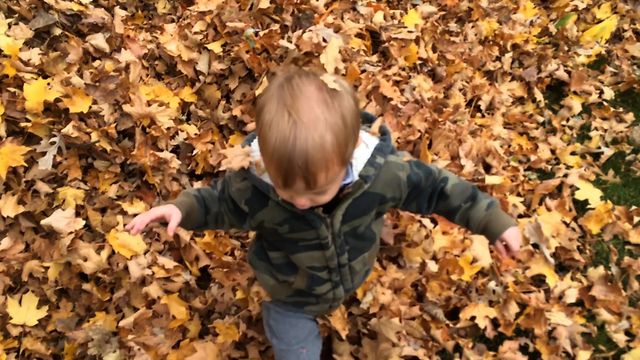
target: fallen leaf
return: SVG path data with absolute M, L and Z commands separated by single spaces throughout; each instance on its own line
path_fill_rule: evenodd
M 339 308 L 330 314 L 329 319 L 332 326 L 340 335 L 343 340 L 346 340 L 346 337 L 349 332 L 349 326 L 347 318 L 347 314 L 345 306 L 341 305 Z
M 170 314 L 175 318 L 169 325 L 171 328 L 176 327 L 190 319 L 190 315 L 189 308 L 188 304 L 181 299 L 178 294 L 171 294 L 161 298 L 160 303 L 168 306 Z
M 55 231 L 61 234 L 67 234 L 76 231 L 80 229 L 84 226 L 85 222 L 84 220 L 75 217 L 75 208 L 69 208 L 64 210 L 60 209 L 56 209 L 50 216 L 40 221 L 41 225 L 51 226 Z
M 343 40 L 339 37 L 333 37 L 329 42 L 323 51 L 320 56 L 320 61 L 324 66 L 327 73 L 332 74 L 343 74 L 345 67 L 345 65 L 340 54 L 340 49 L 343 45 Z
M 250 147 L 244 147 L 240 145 L 225 149 L 219 151 L 226 157 L 221 164 L 221 170 L 238 170 L 242 169 L 247 168 L 251 165 L 252 160 Z
M 84 113 L 88 112 L 90 108 L 93 101 L 93 97 L 85 93 L 83 89 L 75 88 L 71 90 L 71 98 L 63 98 L 63 102 L 68 109 L 70 113 Z
M 38 324 L 39 320 L 47 316 L 48 305 L 38 308 L 37 306 L 39 299 L 30 291 L 22 296 L 20 303 L 15 299 L 11 297 L 7 297 L 7 307 L 6 309 L 11 318 L 9 321 L 11 324 L 18 325 L 34 326 Z
M 615 30 L 617 26 L 618 22 L 618 15 L 613 15 L 596 25 L 593 26 L 583 33 L 580 38 L 580 42 L 584 45 L 589 44 L 595 42 L 605 43 L 609 39 L 611 35 Z
M 589 208 L 594 208 L 598 205 L 602 203 L 602 199 L 603 195 L 602 191 L 597 188 L 587 181 L 583 180 L 578 180 L 575 185 L 579 189 L 574 193 L 574 197 L 578 200 L 588 200 L 589 204 Z
M 17 215 L 25 211 L 24 206 L 18 204 L 18 195 L 12 195 L 9 193 L 5 193 L 0 199 L 0 214 L 5 217 L 13 218 Z
M 234 342 L 239 340 L 240 336 L 238 329 L 236 325 L 232 323 L 226 322 L 223 320 L 218 319 L 213 322 L 214 327 L 218 335 L 216 339 L 216 343 Z
M 413 29 L 414 29 L 418 28 L 416 27 L 423 24 L 423 21 L 421 16 L 416 9 L 410 9 L 407 13 L 407 14 L 403 16 L 402 21 L 406 27 Z
M 117 229 L 113 229 L 107 234 L 106 239 L 116 252 L 124 256 L 128 259 L 135 255 L 141 255 L 147 250 L 147 246 L 143 239 L 141 234 L 132 235 L 128 232 L 122 231 L 118 231 Z
M 31 150 L 31 148 L 26 146 L 17 145 L 9 141 L 5 141 L 0 146 L 0 178 L 6 179 L 7 172 L 9 168 L 26 165 L 24 158 L 24 154 Z
M 33 113 L 41 113 L 44 109 L 44 102 L 46 101 L 51 102 L 63 94 L 62 93 L 49 87 L 52 79 L 47 79 L 39 78 L 29 83 L 25 83 L 23 87 L 23 94 L 26 100 L 25 105 L 26 110 Z
M 67 209 L 71 208 L 75 210 L 77 204 L 83 203 L 85 196 L 85 191 L 81 189 L 74 188 L 67 186 L 65 186 L 58 189 L 56 197 L 56 201 L 55 205 L 62 203 L 62 208 Z

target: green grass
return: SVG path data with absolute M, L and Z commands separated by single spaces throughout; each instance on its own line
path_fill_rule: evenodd
M 640 206 L 640 179 L 631 168 L 631 164 L 626 161 L 627 153 L 619 152 L 611 156 L 603 165 L 601 170 L 606 174 L 609 170 L 613 170 L 621 182 L 616 183 L 606 181 L 602 179 L 596 179 L 595 185 L 603 191 L 605 198 L 618 205 L 635 206 Z M 613 265 L 620 265 L 625 256 L 636 258 L 640 255 L 636 249 L 628 246 L 624 239 L 615 237 L 609 241 L 598 239 L 590 243 L 588 263 L 585 269 L 593 267 L 603 266 L 610 272 Z M 618 358 L 629 349 L 621 348 L 609 337 L 604 326 L 599 324 L 597 334 L 590 336 L 586 336 L 586 341 L 594 347 L 594 354 L 604 358 Z M 632 89 L 617 93 L 608 103 L 612 107 L 633 113 L 635 117 L 634 126 L 640 125 L 640 92 Z M 567 85 L 558 81 L 550 83 L 544 94 L 547 108 L 556 114 L 562 107 L 561 102 L 568 95 Z M 590 123 L 586 123 L 578 131 L 576 140 L 581 143 L 589 140 Z M 601 70 L 608 60 L 602 56 L 588 66 L 594 70 Z M 586 202 L 574 202 L 577 212 L 582 215 L 587 209 Z M 543 172 L 536 172 L 534 176 L 542 181 L 550 175 Z M 636 306 L 639 300 L 634 298 L 629 301 L 629 306 Z M 623 276 L 622 281 L 625 286 L 629 279 Z M 634 153 L 640 153 L 640 148 L 635 148 Z M 583 111 L 587 113 L 592 109 L 588 108 Z M 591 315 L 591 320 L 595 321 L 595 316 Z

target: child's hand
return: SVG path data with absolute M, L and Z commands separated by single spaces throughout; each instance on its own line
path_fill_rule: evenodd
M 520 229 L 516 226 L 512 226 L 506 230 L 496 241 L 495 246 L 499 254 L 505 257 L 509 256 L 514 257 L 518 252 L 522 244 L 522 235 Z
M 170 236 L 173 236 L 178 225 L 179 225 L 182 218 L 182 214 L 176 205 L 168 204 L 155 207 L 143 213 L 136 216 L 131 222 L 126 225 L 125 229 L 129 231 L 133 235 L 135 235 L 142 231 L 150 222 L 162 220 L 168 222 L 167 231 Z

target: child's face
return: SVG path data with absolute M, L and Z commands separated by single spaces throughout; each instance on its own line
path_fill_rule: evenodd
M 346 172 L 346 168 L 335 168 L 326 172 L 322 175 L 317 187 L 314 189 L 307 189 L 302 181 L 297 182 L 289 189 L 281 189 L 275 187 L 277 194 L 284 200 L 292 204 L 297 208 L 302 210 L 317 206 L 323 205 L 329 202 L 338 192 Z

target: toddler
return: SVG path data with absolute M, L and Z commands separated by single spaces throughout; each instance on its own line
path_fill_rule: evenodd
M 246 138 L 244 145 L 250 147 L 254 163 L 248 169 L 228 172 L 208 187 L 184 190 L 173 202 L 153 208 L 134 218 L 126 227 L 133 234 L 138 234 L 152 221 L 167 221 L 168 233 L 172 236 L 177 226 L 192 230 L 237 228 L 256 231 L 256 236 L 248 251 L 248 260 L 260 284 L 270 295 L 272 300 L 262 304 L 264 329 L 278 360 L 320 359 L 322 341 L 315 317 L 333 311 L 362 284 L 369 274 L 376 259 L 384 213 L 393 208 L 424 215 L 435 213 L 488 238 L 502 256 L 514 255 L 521 246 L 521 235 L 512 218 L 501 210 L 498 201 L 468 182 L 443 169 L 415 160 L 408 160 L 393 147 L 390 131 L 381 125 L 378 136 L 371 135 L 362 124 L 362 119 L 370 122 L 373 115 L 361 113 L 353 88 L 343 79 L 299 68 L 282 68 L 258 99 L 256 110 L 256 131 Z

